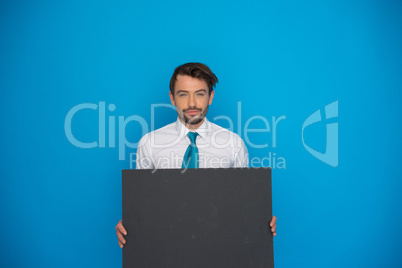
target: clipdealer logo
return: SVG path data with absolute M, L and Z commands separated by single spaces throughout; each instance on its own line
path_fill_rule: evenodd
M 174 106 L 169 104 L 151 104 L 151 119 L 150 126 L 144 118 L 138 115 L 133 115 L 126 117 L 113 115 L 109 114 L 116 110 L 116 105 L 110 103 L 106 108 L 106 103 L 100 100 L 99 104 L 89 103 L 82 103 L 75 106 L 69 110 L 65 118 L 64 124 L 65 134 L 70 143 L 76 147 L 88 149 L 93 148 L 118 148 L 118 160 L 126 160 L 126 148 L 137 149 L 139 141 L 135 142 L 128 141 L 126 137 L 126 128 L 129 123 L 135 123 L 140 124 L 142 132 L 141 137 L 151 131 L 155 130 L 155 115 L 156 109 L 168 108 L 176 111 Z M 284 121 L 287 117 L 284 115 L 278 117 L 272 116 L 270 121 L 265 116 L 255 115 L 247 119 L 243 125 L 241 107 L 241 102 L 237 102 L 237 128 L 235 131 L 233 119 L 224 115 L 216 116 L 212 118 L 212 122 L 220 122 L 225 121 L 229 126 L 228 130 L 235 132 L 240 136 L 243 134 L 245 143 L 248 147 L 257 149 L 266 148 L 271 148 L 266 157 L 260 158 L 256 157 L 249 159 L 250 167 L 268 167 L 280 169 L 286 169 L 286 161 L 285 157 L 276 155 L 275 149 L 277 146 L 277 131 L 279 122 Z M 324 121 L 323 117 L 327 120 L 335 118 L 338 118 L 338 101 L 334 101 L 324 107 L 324 117 L 321 110 L 317 110 L 306 119 L 302 125 L 301 133 L 303 146 L 309 153 L 319 160 L 333 167 L 338 167 L 338 122 L 326 123 L 326 149 L 324 153 L 318 151 L 306 144 L 304 130 L 311 125 Z M 84 142 L 79 140 L 73 135 L 72 126 L 72 122 L 75 115 L 80 111 L 86 109 L 97 111 L 98 115 L 98 141 Z M 272 135 L 270 146 L 265 138 L 262 144 L 252 141 L 249 135 L 251 133 L 260 133 Z M 259 121 L 263 123 L 264 127 L 260 128 L 251 128 L 250 126 L 253 121 Z M 130 153 L 130 168 L 133 168 L 133 163 L 135 163 L 135 153 Z M 116 134 L 116 117 L 117 123 L 118 134 Z M 108 135 L 108 142 L 105 141 Z

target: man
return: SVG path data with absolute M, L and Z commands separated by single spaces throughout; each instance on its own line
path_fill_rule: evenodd
M 137 151 L 136 169 L 191 168 L 215 168 L 248 167 L 248 153 L 243 141 L 238 135 L 206 120 L 206 115 L 214 97 L 214 88 L 218 80 L 214 73 L 205 65 L 200 63 L 187 63 L 176 68 L 171 78 L 169 95 L 171 102 L 176 108 L 178 119 L 173 123 L 147 134 L 140 140 Z M 116 233 L 121 249 L 127 241 L 123 238 L 127 233 L 120 220 L 116 227 Z M 276 236 L 276 217 L 273 216 L 270 226 L 274 236 Z

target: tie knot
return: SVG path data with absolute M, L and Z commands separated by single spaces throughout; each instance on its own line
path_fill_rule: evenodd
M 191 144 L 195 146 L 196 144 L 196 138 L 199 134 L 196 132 L 190 132 L 192 131 L 188 132 L 187 136 L 188 136 L 191 142 Z

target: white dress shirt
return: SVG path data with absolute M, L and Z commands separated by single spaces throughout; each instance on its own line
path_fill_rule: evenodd
M 182 168 L 183 157 L 190 143 L 187 134 L 190 130 L 177 118 L 176 122 L 166 125 L 166 126 L 146 134 L 139 142 L 136 157 L 136 169 L 178 169 Z M 199 134 L 196 139 L 196 144 L 199 151 L 199 168 L 217 168 L 244 167 L 248 167 L 248 151 L 242 139 L 236 134 L 209 121 L 205 118 L 204 123 L 195 131 Z

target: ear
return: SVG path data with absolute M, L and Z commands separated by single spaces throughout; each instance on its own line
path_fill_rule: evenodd
M 176 106 L 175 103 L 174 97 L 172 93 L 171 92 L 170 90 L 169 93 L 169 94 L 171 102 L 173 106 Z
M 209 106 L 210 104 L 211 106 L 212 102 L 214 95 L 215 91 L 213 91 L 215 90 L 211 91 L 209 98 Z

